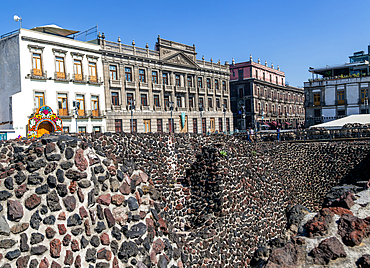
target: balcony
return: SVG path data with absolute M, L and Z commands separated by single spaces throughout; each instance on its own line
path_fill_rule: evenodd
M 69 111 L 68 109 L 58 109 L 57 112 L 58 117 L 63 118 L 69 118 L 73 116 L 73 110 Z
M 162 85 L 160 84 L 154 84 L 153 82 L 152 86 L 153 88 L 152 89 L 157 91 L 161 91 L 162 89 Z
M 221 94 L 222 96 L 222 93 L 220 89 L 217 90 L 216 88 L 215 93 L 215 94 L 220 96 Z
M 165 91 L 169 91 L 172 92 L 173 90 L 173 89 L 172 85 L 163 85 L 163 87 Z
M 176 92 L 181 93 L 186 93 L 187 91 L 185 87 L 177 86 L 175 86 L 175 88 Z
M 346 105 L 347 104 L 347 100 L 336 100 L 335 103 L 335 105 Z
M 104 118 L 105 116 L 105 115 L 104 111 L 96 110 L 89 110 L 88 113 L 91 118 L 96 118 L 96 119 L 100 118 Z
M 40 69 L 31 69 L 29 74 L 26 76 L 32 79 L 45 80 L 47 80 L 47 71 L 43 71 Z
M 213 95 L 214 93 L 214 89 L 211 88 L 207 88 L 207 94 L 209 95 Z
M 196 88 L 192 87 L 189 87 L 189 92 L 193 94 L 196 94 Z
M 54 72 L 54 80 L 59 81 L 65 82 L 69 82 L 70 80 L 70 74 L 68 73 L 69 74 L 58 72 Z
M 175 107 L 175 110 L 181 112 L 186 112 L 187 110 L 187 108 L 185 107 Z
M 146 106 L 140 105 L 140 110 L 145 111 L 149 111 L 150 110 L 150 106 Z
M 129 88 L 134 89 L 136 88 L 135 82 L 131 81 L 127 81 L 126 79 L 125 84 L 125 88 Z
M 72 81 L 78 83 L 86 83 L 86 76 L 84 76 L 81 74 L 73 74 L 73 78 Z
M 149 84 L 144 82 L 139 82 L 139 89 L 142 90 L 149 90 Z
M 229 92 L 227 91 L 223 91 L 223 95 L 225 96 L 229 96 Z
M 88 79 L 89 84 L 92 84 L 99 85 L 103 84 L 101 77 L 97 78 L 99 77 L 93 76 L 89 76 L 89 81 Z
M 119 78 L 119 80 L 115 80 L 109 79 L 109 84 L 110 88 L 121 88 L 122 86 L 122 82 Z
M 201 94 L 206 94 L 206 89 L 204 88 L 199 88 L 198 86 L 198 93 Z

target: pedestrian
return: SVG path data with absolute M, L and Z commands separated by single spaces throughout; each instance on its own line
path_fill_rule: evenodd
M 250 135 L 250 130 L 248 127 L 247 132 L 247 139 L 250 143 L 251 142 Z
M 277 130 L 277 141 L 280 141 L 280 127 L 278 127 Z
M 250 128 L 250 138 L 251 142 L 254 142 L 254 136 L 253 138 L 254 132 L 253 128 Z

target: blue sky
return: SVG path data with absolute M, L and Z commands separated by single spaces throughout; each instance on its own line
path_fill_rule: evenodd
M 116 41 L 119 35 L 123 44 L 131 44 L 133 38 L 137 46 L 144 47 L 148 42 L 150 50 L 154 48 L 157 36 L 190 45 L 195 44 L 199 59 L 204 55 L 206 60 L 231 61 L 233 57 L 236 62 L 248 61 L 251 53 L 255 61 L 260 58 L 261 62 L 274 63 L 275 69 L 278 65 L 286 74 L 286 80 L 292 86 L 300 86 L 311 77 L 307 70 L 311 67 L 320 67 L 344 63 L 353 52 L 363 50 L 367 52 L 370 36 L 366 30 L 370 24 L 369 1 L 364 0 L 352 1 L 337 0 L 333 1 L 318 0 L 280 1 L 273 0 L 247 1 L 223 1 L 219 0 L 209 1 L 196 0 L 182 1 L 123 1 L 97 1 L 93 0 L 87 1 L 2 1 L 0 12 L 0 34 L 17 29 L 20 25 L 12 20 L 15 13 L 23 18 L 23 29 L 50 24 L 56 24 L 65 28 L 83 31 L 98 24 L 99 30 L 104 32 L 107 40 Z

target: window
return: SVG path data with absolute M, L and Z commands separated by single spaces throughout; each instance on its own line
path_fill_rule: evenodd
M 115 132 L 122 132 L 122 119 L 115 119 Z
M 113 80 L 117 80 L 117 67 L 113 65 L 111 65 L 109 66 L 110 74 L 110 79 Z
M 101 127 L 99 126 L 93 126 L 93 132 L 96 133 L 100 133 L 101 131 Z
M 242 98 L 243 96 L 243 88 L 239 88 L 239 98 Z
M 258 103 L 258 109 L 257 107 L 259 114 L 261 111 L 261 105 L 262 104 Z
M 368 89 L 361 89 L 361 103 L 364 104 L 366 99 L 368 99 Z
M 127 93 L 127 105 L 132 105 L 133 103 L 133 93 Z
M 263 80 L 265 80 L 265 72 L 263 72 Z
M 176 74 L 175 77 L 175 84 L 176 86 L 180 86 L 180 75 Z
M 202 88 L 202 77 L 198 77 L 198 88 Z
M 86 127 L 84 126 L 79 126 L 78 128 L 78 132 L 81 133 L 86 133 Z
M 219 84 L 217 79 L 215 79 L 215 89 L 218 90 L 219 90 Z
M 176 100 L 177 98 L 177 107 L 182 107 L 182 97 L 181 96 L 177 96 Z
M 65 77 L 64 60 L 64 58 L 62 57 L 57 57 L 55 58 L 56 62 L 56 77 L 60 79 L 65 79 L 66 75 Z
M 147 97 L 147 95 L 145 94 L 141 94 L 141 105 L 144 106 L 148 106 Z
M 117 106 L 119 105 L 119 96 L 118 92 L 111 92 L 112 101 L 112 105 Z
M 321 110 L 319 109 L 314 109 L 314 117 L 321 117 Z
M 226 82 L 224 81 L 222 81 L 222 88 L 225 92 L 226 90 Z
M 137 119 L 130 119 L 130 132 L 132 133 L 136 133 L 137 131 Z
M 33 75 L 38 76 L 42 76 L 42 71 L 41 58 L 41 54 L 35 53 L 33 53 Z
M 337 114 L 338 112 L 338 116 L 345 116 L 345 110 L 338 110 Z
M 132 80 L 132 73 L 131 68 L 127 67 L 125 69 L 125 80 L 129 82 L 133 81 Z
M 228 107 L 227 103 L 227 99 L 224 99 L 223 102 L 224 107 L 227 108 Z
M 207 78 L 206 82 L 207 84 L 207 89 L 211 89 L 211 82 L 210 78 Z
M 199 97 L 199 108 L 203 109 L 204 107 L 203 97 Z
M 145 76 L 145 70 L 141 69 L 139 71 L 139 81 L 143 83 L 147 82 L 146 81 Z
M 344 96 L 344 90 L 339 90 L 341 91 L 337 91 L 337 101 L 338 105 L 343 104 L 345 103 Z
M 222 118 L 219 118 L 219 131 L 222 132 L 223 132 Z
M 85 116 L 85 112 L 84 103 L 85 105 L 84 99 L 84 95 L 76 95 L 76 100 L 79 104 L 78 115 L 81 116 Z
M 211 108 L 213 107 L 212 102 L 212 98 L 208 98 L 208 107 Z
M 255 78 L 258 79 L 258 71 L 256 69 L 255 74 Z
M 98 96 L 91 96 L 91 102 L 92 112 L 92 116 L 97 117 L 99 116 L 99 100 Z
M 197 134 L 198 133 L 197 128 L 197 118 L 193 118 L 193 133 Z
M 67 94 L 65 93 L 58 93 L 58 114 L 61 116 L 67 116 L 68 114 L 68 107 Z
M 45 104 L 44 101 L 44 93 L 42 92 L 35 92 L 35 108 L 37 108 L 37 109 L 41 107 Z
M 154 106 L 156 107 L 160 107 L 159 96 L 160 95 L 154 95 Z
M 81 81 L 83 80 L 82 75 L 82 64 L 81 60 L 79 60 L 75 59 L 74 62 L 74 76 L 75 80 Z
M 162 133 L 163 131 L 163 126 L 162 119 L 157 119 L 157 131 L 158 133 Z
M 154 84 L 158 84 L 158 75 L 157 71 L 152 71 L 152 81 Z
M 89 62 L 89 81 L 97 83 L 97 78 L 96 63 L 94 62 Z
M 219 108 L 221 107 L 220 103 L 220 99 L 218 98 L 216 98 L 216 107 Z
M 193 96 L 189 96 L 189 107 L 192 108 L 194 107 L 194 97 Z
M 167 73 L 163 73 L 162 75 L 162 79 L 163 85 L 168 85 L 168 74 Z
M 164 105 L 165 107 L 169 107 L 169 101 L 170 103 L 169 99 L 169 95 L 165 95 L 164 98 Z
M 202 118 L 202 133 L 205 134 L 206 134 L 206 118 Z
M 243 80 L 243 69 L 239 69 L 238 72 L 239 80 Z
M 284 81 L 282 77 L 281 80 L 281 85 L 284 85 Z
M 187 79 L 188 87 L 192 87 L 193 86 L 192 83 L 192 77 L 191 76 L 187 76 Z
M 276 75 L 276 84 L 278 84 L 278 77 Z
M 226 131 L 228 131 L 229 133 L 230 129 L 230 119 L 228 118 L 226 118 Z
M 69 127 L 63 126 L 63 132 L 65 133 L 69 133 Z
M 270 73 L 270 82 L 272 82 L 272 75 Z
M 151 120 L 149 119 L 144 119 L 143 122 L 143 127 L 144 133 L 148 133 L 151 132 Z

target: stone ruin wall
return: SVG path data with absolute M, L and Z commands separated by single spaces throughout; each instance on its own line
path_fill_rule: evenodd
M 233 137 L 213 136 L 138 134 L 106 134 L 96 136 L 87 135 L 80 137 L 81 141 L 71 138 L 53 138 L 34 141 L 0 142 L 0 202 L 2 209 L 0 220 L 0 267 L 195 267 L 246 267 L 254 250 L 262 243 L 278 236 L 285 231 L 285 209 L 288 204 L 302 204 L 314 210 L 319 209 L 325 194 L 333 185 L 350 180 L 368 180 L 370 147 L 368 141 L 325 143 L 279 143 L 251 144 Z M 219 151 L 225 151 L 227 156 L 221 155 Z M 363 173 L 352 173 L 356 169 Z

